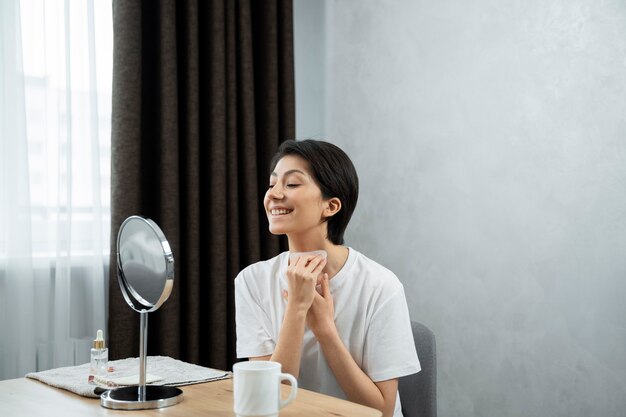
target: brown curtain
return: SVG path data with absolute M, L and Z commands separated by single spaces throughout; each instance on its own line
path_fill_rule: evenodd
M 169 356 L 194 363 L 228 370 L 235 359 L 234 307 L 233 282 L 237 273 L 248 264 L 271 257 L 285 249 L 285 242 L 269 234 L 261 202 L 268 182 L 269 161 L 281 141 L 295 137 L 292 0 L 188 1 L 113 1 L 114 47 L 112 130 L 112 203 L 111 272 L 109 292 L 109 344 L 111 359 L 138 356 L 139 316 L 124 301 L 118 286 L 115 255 L 117 232 L 122 221 L 131 214 L 145 215 L 158 223 L 169 241 L 175 258 L 175 285 L 169 300 L 156 312 L 149 315 L 148 354 Z

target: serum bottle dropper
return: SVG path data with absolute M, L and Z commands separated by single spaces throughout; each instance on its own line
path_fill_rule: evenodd
M 93 343 L 91 351 L 91 367 L 90 374 L 96 376 L 104 376 L 107 374 L 108 364 L 108 348 L 105 347 L 105 342 L 103 338 L 103 334 L 102 330 L 97 330 L 97 336 Z

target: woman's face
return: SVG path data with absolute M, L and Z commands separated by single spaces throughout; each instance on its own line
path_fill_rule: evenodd
M 300 157 L 295 155 L 287 155 L 280 159 L 270 177 L 269 186 L 264 199 L 264 206 L 269 223 L 270 232 L 274 234 L 297 234 L 309 231 L 319 227 L 324 227 L 323 214 L 328 204 L 322 197 L 321 191 L 309 173 L 308 163 Z

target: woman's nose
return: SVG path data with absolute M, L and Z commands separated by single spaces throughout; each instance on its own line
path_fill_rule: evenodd
M 283 192 L 282 187 L 281 189 L 279 185 L 274 185 L 273 187 L 268 190 L 268 196 L 273 199 L 282 199 L 283 197 Z

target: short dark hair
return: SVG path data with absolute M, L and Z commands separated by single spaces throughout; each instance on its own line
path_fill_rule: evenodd
M 309 139 L 301 141 L 289 140 L 282 143 L 273 157 L 270 164 L 270 173 L 274 170 L 279 160 L 288 155 L 296 155 L 308 162 L 312 177 L 320 189 L 323 199 L 338 198 L 342 205 L 340 211 L 328 219 L 328 239 L 333 243 L 339 245 L 344 243 L 343 235 L 356 206 L 359 189 L 359 182 L 355 167 L 345 152 L 334 144 L 322 141 Z

